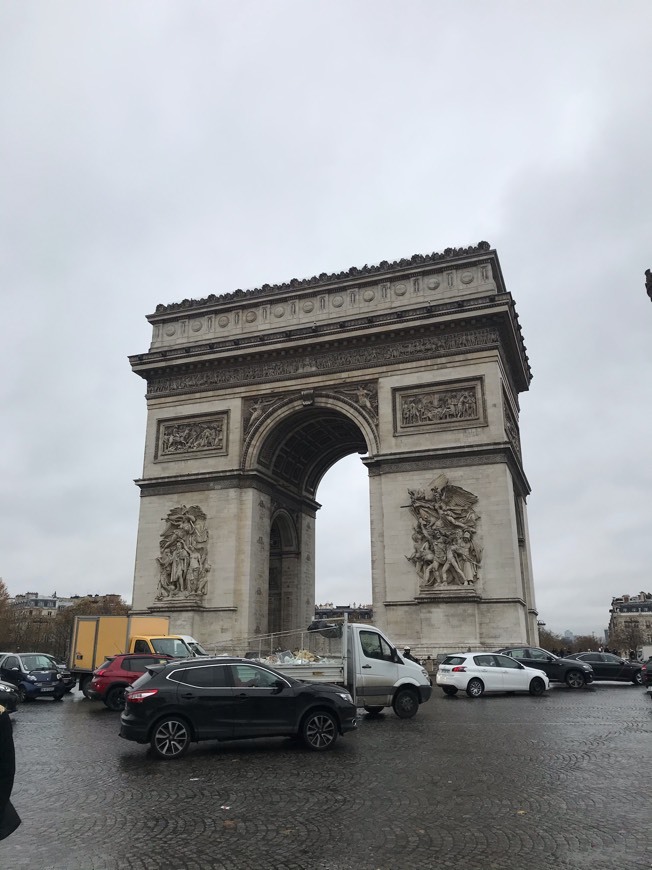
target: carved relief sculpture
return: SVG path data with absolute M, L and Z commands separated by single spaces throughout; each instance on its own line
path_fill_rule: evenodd
M 207 575 L 211 567 L 207 562 L 209 533 L 205 526 L 207 515 L 197 506 L 188 507 L 182 505 L 172 509 L 165 520 L 166 526 L 160 541 L 160 556 L 156 559 L 159 566 L 159 586 L 157 600 L 168 598 L 201 598 L 207 593 Z
M 159 421 L 157 459 L 173 459 L 185 454 L 226 453 L 226 414 L 200 419 L 187 419 L 173 422 Z
M 482 553 L 476 539 L 479 518 L 474 508 L 478 497 L 463 489 L 450 484 L 446 475 L 442 473 L 424 490 L 408 490 L 411 504 L 404 506 L 409 508 L 416 520 L 412 533 L 413 553 L 406 557 L 414 566 L 420 579 L 421 590 L 430 590 L 436 587 L 473 587 L 477 584 Z
M 452 384 L 422 387 L 396 391 L 395 421 L 397 428 L 403 432 L 428 427 L 456 428 L 467 425 L 482 425 L 484 421 L 484 406 L 482 398 L 482 382 L 478 380 Z
M 374 424 L 378 424 L 378 404 L 377 385 L 374 383 L 360 383 L 347 388 L 343 388 L 333 391 L 352 400 L 370 417 Z

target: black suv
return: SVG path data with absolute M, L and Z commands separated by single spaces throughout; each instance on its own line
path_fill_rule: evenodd
M 522 646 L 513 646 L 508 648 L 502 648 L 494 652 L 506 654 L 517 660 L 522 664 L 528 667 L 536 668 L 545 672 L 551 681 L 565 683 L 568 687 L 576 689 L 593 682 L 594 676 L 591 665 L 585 662 L 566 658 L 561 658 L 541 648 Z
M 173 759 L 184 755 L 192 741 L 209 740 L 228 740 L 274 736 L 299 737 L 307 748 L 318 752 L 331 748 L 338 735 L 356 729 L 356 708 L 348 691 L 340 686 L 299 681 L 261 664 L 247 659 L 221 657 L 176 661 L 166 664 L 148 666 L 147 670 L 127 691 L 119 736 L 141 743 L 149 743 L 154 754 L 163 759 Z
M 637 661 L 630 661 L 614 654 L 597 652 L 585 652 L 568 655 L 568 658 L 588 663 L 592 667 L 595 680 L 630 682 L 638 686 L 643 685 L 642 668 L 642 663 Z

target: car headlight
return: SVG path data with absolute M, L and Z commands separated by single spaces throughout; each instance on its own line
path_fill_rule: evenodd
M 0 691 L 6 692 L 10 692 L 11 690 L 11 689 L 4 685 L 0 685 Z
M 346 692 L 338 692 L 337 694 L 344 700 L 349 703 L 353 705 L 353 699 L 350 693 Z
M 61 674 L 62 673 L 57 672 L 56 678 L 58 679 L 56 680 L 62 680 L 63 678 Z
M 27 678 L 28 681 L 32 682 L 36 682 L 37 680 L 36 676 L 32 675 L 28 675 Z
M 423 676 L 427 679 L 429 679 L 429 675 L 426 669 L 425 668 L 421 668 L 421 672 Z
M 591 666 L 585 664 L 582 666 L 584 670 L 589 671 L 592 669 Z

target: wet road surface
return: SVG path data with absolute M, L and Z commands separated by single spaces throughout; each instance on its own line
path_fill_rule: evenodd
M 583 691 L 555 688 L 540 699 L 527 696 L 445 697 L 437 690 L 413 720 L 399 720 L 391 711 L 376 719 L 363 716 L 357 732 L 340 739 L 331 753 L 310 753 L 287 739 L 194 744 L 184 758 L 169 763 L 153 760 L 145 747 L 118 738 L 119 715 L 75 693 L 57 704 L 48 699 L 23 705 L 13 718 L 18 771 L 12 798 L 24 822 L 16 833 L 0 844 L 1 870 L 190 870 L 254 868 L 258 870 L 402 870 L 406 868 L 484 870 L 650 870 L 652 863 L 652 703 L 643 689 L 627 685 L 600 683 Z

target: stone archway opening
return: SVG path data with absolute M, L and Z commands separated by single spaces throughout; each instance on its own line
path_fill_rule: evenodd
M 322 605 L 329 603 L 336 605 L 372 604 L 369 477 L 367 469 L 359 457 L 351 455 L 339 461 L 326 472 L 319 486 L 317 497 L 321 506 L 317 518 L 316 530 L 315 603 Z
M 342 459 L 351 455 L 367 455 L 368 447 L 364 433 L 354 419 L 342 410 L 331 406 L 318 405 L 288 409 L 268 426 L 252 456 L 252 466 L 273 480 L 273 489 L 270 503 L 268 568 L 261 564 L 261 576 L 267 576 L 267 588 L 262 591 L 260 612 L 256 614 L 256 624 L 264 635 L 303 628 L 314 616 L 316 554 L 315 547 L 317 518 L 320 505 L 316 500 L 317 490 L 324 475 Z

